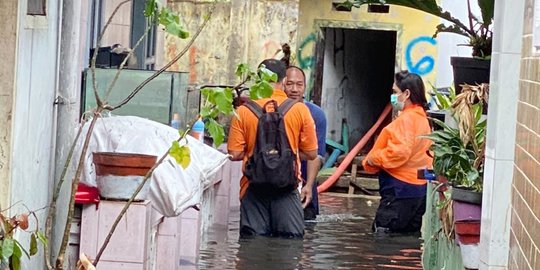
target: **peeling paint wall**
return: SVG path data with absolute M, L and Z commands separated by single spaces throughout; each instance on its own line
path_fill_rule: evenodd
M 245 62 L 254 67 L 262 60 L 275 56 L 276 51 L 280 49 L 282 43 L 289 43 L 292 48 L 296 47 L 297 34 L 298 0 L 271 1 L 255 0 L 232 0 L 218 2 L 215 10 L 209 23 L 183 58 L 170 68 L 175 71 L 190 71 L 190 84 L 233 84 L 238 82 L 234 74 L 237 64 Z M 172 1 L 168 3 L 172 9 L 178 12 L 192 35 L 196 32 L 212 4 L 206 1 Z M 169 61 L 182 51 L 189 40 L 182 40 L 168 35 L 165 42 L 165 60 Z
M 299 6 L 298 43 L 297 54 L 298 64 L 307 71 L 309 77 L 315 63 L 315 57 L 314 50 L 315 44 L 321 37 L 320 29 L 325 27 L 342 28 L 386 29 L 391 28 L 401 28 L 398 34 L 396 57 L 396 69 L 406 69 L 420 74 L 426 82 L 435 83 L 436 79 L 437 47 L 437 41 L 431 37 L 440 21 L 437 17 L 405 7 L 391 6 L 389 14 L 376 14 L 367 12 L 367 5 L 354 9 L 350 12 L 333 11 L 332 0 L 322 0 L 318 1 L 306 0 L 299 0 Z
M 10 198 L 10 184 L 11 174 L 10 170 L 11 150 L 11 140 L 13 98 L 15 91 L 15 72 L 16 56 L 17 34 L 17 23 L 18 0 L 2 0 L 0 3 L 0 16 L 4 22 L 0 30 L 0 49 L 0 57 L 3 63 L 0 67 L 0 104 L 0 207 L 5 208 L 9 206 Z

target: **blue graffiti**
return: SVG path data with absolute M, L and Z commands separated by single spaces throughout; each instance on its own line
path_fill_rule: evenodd
M 424 75 L 430 73 L 434 67 L 435 61 L 433 57 L 428 55 L 422 57 L 414 64 L 411 56 L 413 48 L 418 44 L 426 42 L 436 46 L 436 40 L 431 37 L 427 36 L 421 36 L 414 39 L 407 45 L 405 53 L 405 59 L 407 67 L 409 71 L 420 75 Z

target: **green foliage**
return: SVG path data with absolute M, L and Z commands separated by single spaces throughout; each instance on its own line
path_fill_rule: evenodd
M 172 144 L 171 148 L 169 150 L 169 155 L 173 157 L 179 165 L 180 165 L 185 169 L 189 166 L 191 159 L 189 146 L 185 145 L 180 146 L 179 142 L 175 140 Z
M 189 37 L 189 33 L 181 22 L 180 17 L 169 8 L 167 7 L 159 7 L 157 0 L 147 0 L 145 5 L 144 16 L 148 18 L 152 22 L 157 22 L 162 25 L 163 25 L 166 32 L 182 39 L 185 39 Z
M 495 0 L 478 0 L 477 3 L 481 10 L 482 20 L 480 20 L 472 13 L 470 8 L 467 5 L 469 20 L 468 26 L 458 19 L 454 17 L 447 11 L 445 11 L 438 5 L 437 0 L 346 0 L 340 5 L 346 8 L 359 7 L 365 4 L 390 4 L 403 6 L 425 12 L 443 19 L 451 23 L 451 25 L 447 26 L 443 24 L 437 26 L 434 36 L 435 37 L 442 32 L 446 32 L 458 34 L 464 36 L 470 40 L 467 45 L 473 47 L 473 57 L 484 58 L 489 58 L 492 50 L 492 25 L 494 13 L 494 4 Z M 470 0 L 467 0 L 468 5 Z
M 451 105 L 456 96 L 455 91 L 456 90 L 452 87 L 449 88 L 449 95 L 440 92 L 437 88 L 433 86 L 431 91 L 432 91 L 435 96 L 434 100 L 439 110 L 449 110 L 451 107 Z
M 29 214 L 24 214 L 16 215 L 10 218 L 3 215 L 0 210 L 0 265 L 4 264 L 9 265 L 11 270 L 17 270 L 21 269 L 21 259 L 23 254 L 28 258 L 38 253 L 38 238 L 45 247 L 47 245 L 47 241 L 44 235 L 37 227 L 33 231 L 28 229 L 28 218 Z M 14 235 L 17 230 L 21 230 L 30 233 L 29 250 L 25 249 L 18 240 L 13 238 Z M 35 213 L 31 212 L 30 213 L 35 217 Z
M 208 121 L 205 123 L 205 127 L 208 131 L 210 135 L 213 139 L 216 146 L 220 145 L 223 143 L 225 136 L 225 132 L 223 126 L 216 121 L 216 120 L 212 118 L 208 118 Z
M 443 129 L 437 130 L 424 137 L 433 141 L 430 151 L 434 154 L 433 165 L 434 172 L 438 175 L 446 177 L 451 185 L 470 188 L 476 191 L 482 191 L 483 167 L 483 162 L 478 162 L 479 159 L 483 159 L 483 152 L 479 151 L 476 146 L 484 144 L 485 140 L 486 120 L 481 120 L 482 106 L 479 104 L 474 105 L 476 126 L 475 141 L 468 142 L 465 146 L 461 138 L 459 129 L 448 126 L 443 122 L 437 119 L 431 119 L 434 123 Z
M 221 116 L 226 116 L 235 115 L 234 99 L 242 95 L 242 90 L 245 89 L 249 90 L 248 96 L 252 99 L 258 99 L 270 97 L 273 92 L 273 88 L 270 82 L 277 82 L 277 75 L 264 67 L 261 67 L 255 71 L 250 68 L 247 64 L 242 63 L 237 66 L 235 73 L 242 82 L 233 87 L 214 87 L 201 89 L 201 94 L 204 101 L 199 115 L 205 123 L 205 129 L 212 138 L 215 146 L 219 146 L 225 141 L 225 131 L 223 126 L 216 120 Z M 174 141 L 168 153 L 184 168 L 188 168 L 190 161 L 189 145 L 180 146 L 178 141 Z M 181 139 L 185 137 L 189 130 L 181 135 Z M 246 83 L 250 85 L 250 88 L 245 88 Z

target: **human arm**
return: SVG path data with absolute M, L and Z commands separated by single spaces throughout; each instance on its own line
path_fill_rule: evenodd
M 408 161 L 412 154 L 416 137 L 414 121 L 410 121 L 407 117 L 395 120 L 394 122 L 383 129 L 374 146 L 363 161 L 364 169 L 369 172 L 376 172 L 380 169 L 391 169 L 400 167 Z
M 306 176 L 306 182 L 304 185 L 301 190 L 301 195 L 302 207 L 305 208 L 312 200 L 313 196 L 312 191 L 313 186 L 315 183 L 317 175 L 322 164 L 322 159 L 319 157 L 315 159 L 307 161 Z
M 310 110 L 313 119 L 315 123 L 318 149 L 317 151 L 318 157 L 313 160 L 308 160 L 306 164 L 306 176 L 305 174 L 306 181 L 304 186 L 301 191 L 301 196 L 304 208 L 306 207 L 316 194 L 313 194 L 313 185 L 317 185 L 316 182 L 316 178 L 321 167 L 324 162 L 324 158 L 326 155 L 326 130 L 327 128 L 326 117 L 323 110 L 315 104 L 310 103 L 306 103 L 306 104 Z
M 246 142 L 244 136 L 244 132 L 242 126 L 242 121 L 237 117 L 233 117 L 231 121 L 231 125 L 230 126 L 227 146 L 228 150 L 228 154 L 230 155 L 229 159 L 233 161 L 243 160 L 245 153 L 245 148 Z

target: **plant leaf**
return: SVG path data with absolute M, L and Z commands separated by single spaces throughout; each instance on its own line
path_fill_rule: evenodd
M 228 114 L 232 113 L 234 109 L 233 104 L 233 95 L 232 90 L 231 88 L 219 89 L 219 88 L 214 90 L 214 99 L 216 107 L 221 113 Z
M 208 131 L 214 142 L 214 145 L 218 147 L 222 144 L 224 140 L 225 134 L 223 126 L 218 123 L 218 122 L 211 118 L 205 123 L 205 126 Z
M 6 260 L 10 258 L 13 254 L 14 250 L 15 242 L 13 239 L 9 238 L 5 238 L 3 241 L 2 246 L 2 257 Z
M 12 256 L 11 259 L 12 270 L 20 270 L 21 268 L 20 255 L 19 257 L 15 256 Z
M 31 234 L 30 247 L 29 253 L 31 257 L 32 256 L 36 254 L 38 250 L 37 245 L 37 241 L 36 236 L 35 234 Z
M 174 141 L 172 144 L 171 148 L 169 150 L 169 155 L 173 157 L 180 166 L 184 169 L 186 169 L 189 165 L 191 160 L 190 155 L 190 151 L 189 147 L 185 145 L 181 146 L 180 146 L 178 141 Z
M 238 77 L 242 77 L 248 74 L 249 74 L 250 70 L 249 66 L 247 64 L 243 63 L 242 63 L 237 66 L 235 73 Z
M 485 27 L 489 26 L 492 22 L 494 15 L 494 10 L 495 0 L 478 0 L 478 5 L 480 8 L 482 16 L 483 24 Z
M 261 80 L 268 82 L 277 82 L 278 78 L 277 74 L 268 69 L 264 67 L 260 67 L 262 68 L 259 68 L 259 75 Z
M 38 240 L 40 240 L 41 243 L 45 246 L 49 245 L 48 244 L 48 241 L 46 237 L 43 233 L 44 232 L 38 231 L 36 233 Z

